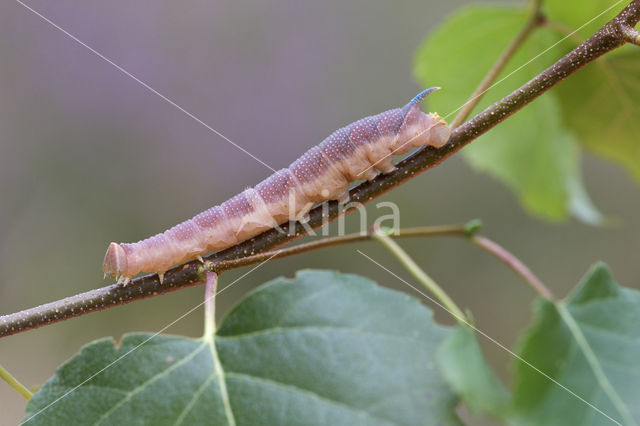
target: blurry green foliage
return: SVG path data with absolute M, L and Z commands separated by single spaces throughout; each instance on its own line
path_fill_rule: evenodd
M 640 57 L 636 51 L 600 58 L 597 62 L 580 71 L 465 148 L 464 156 L 475 169 L 490 174 L 511 188 L 528 211 L 550 220 L 564 219 L 569 213 L 588 223 L 598 224 L 603 218 L 592 205 L 584 189 L 580 172 L 580 145 L 596 154 L 619 163 L 640 178 L 640 128 L 637 121 L 640 93 L 639 75 Z M 531 12 L 525 8 L 491 5 L 464 7 L 446 20 L 426 38 L 416 54 L 415 75 L 423 86 L 438 85 L 445 88 L 430 98 L 441 114 L 451 120 L 473 92 L 495 61 L 524 26 Z M 574 30 L 612 5 L 604 1 L 585 2 L 553 0 L 544 3 L 543 14 L 556 25 L 552 29 L 545 26 L 536 28 L 514 55 L 474 112 L 478 112 L 519 87 L 576 46 L 572 38 L 566 39 L 562 29 Z M 574 38 L 586 31 L 590 34 L 619 10 L 614 8 L 587 25 Z
M 525 333 L 520 345 L 519 356 L 576 394 L 575 395 L 543 376 L 540 372 L 521 362 L 517 362 L 515 372 L 513 424 L 546 424 L 553 425 L 572 424 L 591 425 L 612 424 L 611 420 L 596 411 L 589 403 L 622 424 L 640 424 L 640 382 L 637 364 L 640 354 L 640 291 L 618 286 L 607 266 L 599 263 L 588 272 L 566 303 L 567 311 L 578 325 L 589 346 L 594 364 L 590 363 L 583 348 L 576 343 L 575 333 L 568 327 L 554 304 L 548 301 L 538 301 L 533 326 Z M 586 402 L 579 399 L 576 395 L 584 398 Z

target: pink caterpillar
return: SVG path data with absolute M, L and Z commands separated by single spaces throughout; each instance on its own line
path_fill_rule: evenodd
M 205 253 L 224 249 L 289 220 L 299 220 L 305 217 L 313 205 L 328 200 L 348 200 L 349 183 L 361 179 L 373 179 L 377 174 L 376 169 L 383 173 L 388 173 L 395 169 L 391 156 L 405 153 L 413 147 L 426 145 L 440 147 L 447 143 L 451 129 L 436 113 L 424 114 L 418 105 L 430 93 L 439 88 L 431 88 L 420 93 L 403 107 L 386 111 L 374 116 L 366 117 L 336 131 L 319 144 L 309 150 L 287 168 L 278 171 L 253 188 L 249 188 L 218 206 L 213 207 L 161 233 L 136 243 L 124 244 L 111 243 L 106 253 L 103 268 L 105 276 L 118 277 L 126 283 L 140 272 L 156 272 L 162 281 L 164 273 L 173 265 L 201 257 Z

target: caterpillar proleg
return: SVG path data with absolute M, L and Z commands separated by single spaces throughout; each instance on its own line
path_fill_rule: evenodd
M 361 119 L 335 131 L 318 145 L 310 149 L 288 167 L 278 171 L 254 187 L 247 189 L 218 206 L 213 207 L 159 234 L 135 243 L 110 244 L 105 256 L 103 270 L 106 276 L 119 277 L 127 281 L 140 272 L 156 272 L 161 277 L 172 265 L 198 258 L 206 253 L 227 248 L 288 220 L 301 220 L 315 204 L 328 200 L 344 200 L 348 195 L 349 183 L 361 179 L 374 179 L 378 172 L 388 173 L 394 170 L 392 155 L 404 154 L 413 147 L 426 146 L 440 147 L 447 143 L 451 130 L 437 113 L 426 114 L 420 110 L 420 102 L 430 93 L 439 88 L 430 88 L 420 93 L 404 106 Z

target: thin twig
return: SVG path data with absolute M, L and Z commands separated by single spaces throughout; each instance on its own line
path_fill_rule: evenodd
M 481 100 L 483 96 L 489 89 L 495 80 L 505 67 L 511 58 L 532 32 L 535 28 L 539 26 L 543 21 L 540 11 L 542 0 L 534 0 L 531 14 L 525 25 L 503 52 L 467 101 L 451 123 L 451 128 L 456 128 L 466 120 L 469 115 Z
M 548 288 L 527 266 L 511 253 L 495 242 L 483 236 L 473 236 L 471 239 L 472 243 L 484 249 L 505 263 L 520 276 L 541 296 L 546 299 L 553 300 L 553 295 Z
M 29 400 L 34 394 L 28 389 L 14 377 L 0 364 L 0 378 L 2 379 L 17 392 L 26 399 Z
M 279 259 L 327 247 L 371 240 L 373 237 L 373 233 L 354 233 L 341 236 L 329 237 L 324 239 L 301 244 L 288 248 L 266 252 L 242 258 L 225 261 L 222 261 L 216 264 L 210 263 L 210 267 L 217 272 L 251 265 L 262 262 L 268 259 Z M 468 225 L 462 224 L 458 225 L 430 226 L 407 228 L 402 229 L 396 234 L 391 235 L 394 237 L 418 237 L 444 235 L 462 235 Z
M 428 148 L 422 149 L 398 163 L 394 171 L 358 185 L 350 191 L 350 198 L 354 201 L 364 204 L 409 180 L 421 173 L 434 167 L 560 82 L 567 77 L 604 54 L 616 49 L 626 42 L 619 29 L 623 25 L 635 26 L 640 20 L 640 0 L 632 0 L 624 10 L 583 43 L 518 89 L 486 109 L 454 130 L 448 143 L 440 149 Z M 156 274 L 139 277 L 126 286 L 115 284 L 20 312 L 0 317 L 0 337 L 17 333 L 73 317 L 169 292 L 202 283 L 204 279 L 200 262 L 192 261 L 173 268 L 165 274 L 165 280 L 161 284 Z M 227 249 L 208 256 L 206 260 L 216 263 L 264 252 L 290 242 L 306 233 L 306 229 L 302 224 L 296 223 L 292 225 L 285 224 L 279 229 L 271 229 L 255 237 Z M 340 210 L 337 202 L 328 202 L 328 209 L 320 205 L 311 211 L 306 226 L 315 229 L 349 211 Z

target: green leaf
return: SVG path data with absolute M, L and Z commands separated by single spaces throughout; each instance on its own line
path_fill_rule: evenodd
M 486 361 L 473 330 L 466 326 L 458 326 L 454 333 L 449 336 L 438 350 L 436 360 L 439 367 L 444 377 L 461 399 L 473 411 L 498 417 L 503 417 L 509 402 L 509 393 Z
M 534 324 L 523 338 L 519 352 L 523 359 L 562 385 L 564 389 L 524 363 L 518 361 L 515 370 L 514 411 L 513 422 L 517 424 L 535 424 L 562 425 L 567 424 L 598 425 L 613 424 L 607 416 L 622 424 L 640 424 L 640 371 L 637 366 L 640 353 L 640 291 L 618 286 L 606 265 L 598 264 L 590 270 L 566 304 L 556 306 L 547 300 L 537 302 Z
M 640 56 L 638 49 L 617 55 L 604 57 L 573 76 L 557 88 L 564 119 L 567 124 L 587 149 L 598 155 L 621 165 L 640 183 L 640 101 Z
M 571 183 L 576 181 L 579 168 L 579 155 L 572 137 L 562 126 L 559 109 L 554 98 L 542 97 L 520 114 L 516 115 L 503 122 L 491 132 L 468 146 L 464 151 L 465 156 L 472 166 L 493 176 L 508 186 L 518 195 L 523 206 L 530 212 L 549 220 L 559 220 L 565 218 L 570 209 L 572 194 L 570 195 Z
M 578 30 L 577 35 L 582 38 L 588 37 L 594 33 L 606 23 L 619 13 L 628 3 L 624 0 L 617 3 L 611 0 L 547 0 L 543 2 L 543 12 L 547 20 L 561 23 L 572 31 Z
M 60 367 L 28 404 L 27 418 L 52 405 L 27 424 L 186 424 L 236 424 L 240 425 L 331 424 L 460 424 L 454 412 L 456 398 L 435 367 L 435 350 L 451 332 L 433 323 L 431 311 L 407 295 L 382 288 L 365 278 L 324 271 L 303 271 L 294 280 L 276 279 L 246 296 L 222 321 L 215 339 L 192 339 L 166 335 L 128 334 L 117 348 L 110 339 L 99 340 L 84 347 L 80 353 Z
M 561 220 L 569 213 L 591 223 L 600 221 L 600 215 L 590 202 L 582 185 L 579 168 L 580 155 L 573 137 L 562 121 L 560 104 L 552 93 L 547 93 L 475 141 L 463 150 L 465 158 L 476 169 L 491 175 L 512 189 L 528 211 L 550 220 Z M 472 6 L 461 9 L 430 35 L 418 50 L 415 67 L 416 78 L 424 85 L 439 85 L 444 89 L 433 94 L 429 100 L 439 107 L 441 115 L 451 120 L 459 109 L 464 104 L 502 52 L 524 25 L 528 15 L 524 10 L 503 6 Z M 552 48 L 540 57 L 532 59 L 561 39 L 559 35 L 547 29 L 537 29 L 511 59 L 494 85 L 476 108 L 476 112 L 516 89 L 550 65 L 568 50 L 568 44 L 562 43 Z
M 527 18 L 527 12 L 519 8 L 503 6 L 472 5 L 458 9 L 455 13 L 445 19 L 440 26 L 428 35 L 416 52 L 414 71 L 416 78 L 424 85 L 442 85 L 442 90 L 432 93 L 426 101 L 438 107 L 442 116 L 451 119 L 458 108 L 462 106 L 506 47 L 523 26 Z M 515 81 L 528 80 L 515 74 L 488 92 L 476 111 L 491 103 L 488 99 L 496 100 L 519 86 Z

